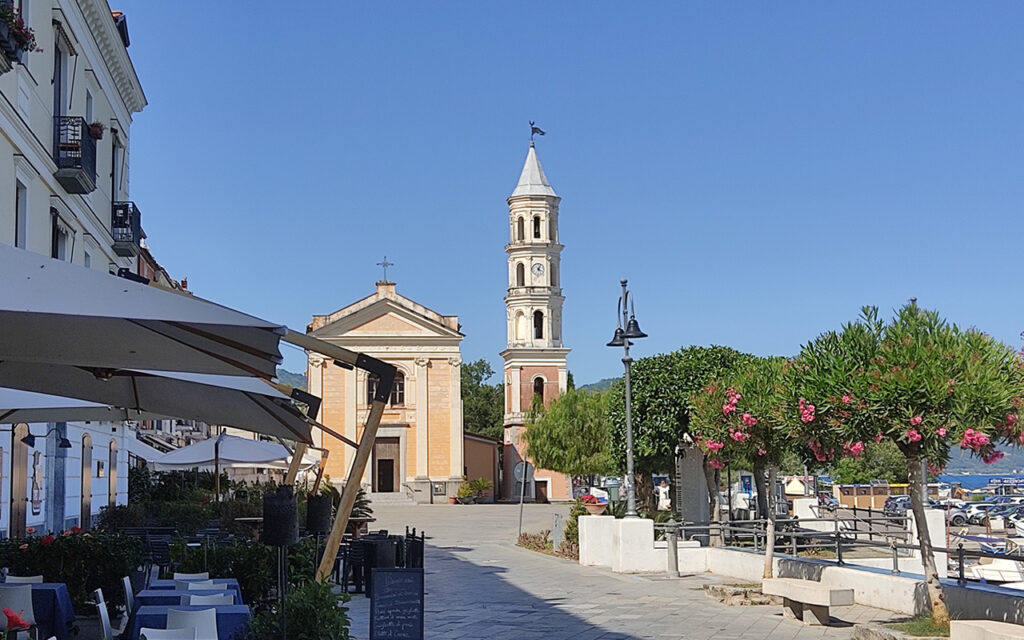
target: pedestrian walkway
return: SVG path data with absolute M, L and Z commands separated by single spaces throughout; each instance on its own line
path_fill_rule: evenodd
M 400 533 L 407 524 L 426 532 L 426 637 L 432 640 L 607 640 L 672 639 L 703 640 L 847 638 L 854 624 L 889 619 L 896 614 L 858 605 L 833 609 L 833 615 L 844 622 L 839 628 L 810 627 L 781 617 L 781 606 L 728 607 L 705 597 L 702 586 L 711 582 L 731 582 L 725 577 L 702 574 L 671 580 L 661 576 L 621 575 L 514 547 L 519 507 L 508 505 L 477 505 L 471 506 L 425 505 L 401 508 L 388 506 L 375 509 L 376 525 Z M 550 530 L 553 513 L 567 513 L 567 507 L 527 504 L 524 531 Z M 356 594 L 350 604 L 353 638 L 367 640 L 369 600 Z

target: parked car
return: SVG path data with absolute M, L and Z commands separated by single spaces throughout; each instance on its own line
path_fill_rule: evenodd
M 904 517 L 910 508 L 910 497 L 905 495 L 901 495 L 899 496 L 890 496 L 886 501 L 883 507 L 883 511 L 886 515 Z
M 976 503 L 971 503 L 965 510 L 969 523 L 977 525 L 984 524 L 988 511 L 988 510 L 999 505 L 991 502 L 978 502 Z

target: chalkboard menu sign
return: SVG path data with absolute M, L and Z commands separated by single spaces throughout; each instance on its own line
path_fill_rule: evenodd
M 374 568 L 371 573 L 372 589 L 370 609 L 369 640 L 424 640 L 424 569 L 388 568 Z

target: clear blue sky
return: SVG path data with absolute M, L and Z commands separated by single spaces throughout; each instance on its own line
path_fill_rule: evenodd
M 620 374 L 619 353 L 603 346 L 612 335 L 619 277 L 629 277 L 646 339 L 636 350 L 639 357 L 692 344 L 724 344 L 759 354 L 794 354 L 803 342 L 856 316 L 864 303 L 891 310 L 912 296 L 962 325 L 974 325 L 1017 347 L 1024 324 L 1019 231 L 1024 195 L 1024 5 L 1008 2 L 788 3 L 666 3 L 641 7 L 608 2 L 283 3 L 126 0 L 114 4 L 128 15 L 132 56 L 150 103 L 133 124 L 131 188 L 156 257 L 198 294 L 301 330 L 314 314 L 329 313 L 371 293 L 385 253 L 400 292 L 463 323 L 465 359 L 487 358 L 499 371 L 505 332 L 507 205 L 527 151 L 529 119 L 549 131 L 537 144 L 547 176 L 561 197 L 562 281 L 566 297 L 564 338 L 578 384 Z M 287 349 L 287 368 L 303 370 L 304 357 Z

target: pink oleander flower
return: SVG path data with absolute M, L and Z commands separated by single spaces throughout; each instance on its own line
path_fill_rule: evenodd
M 923 419 L 920 415 L 915 415 L 915 416 L 911 418 L 910 422 L 911 426 L 915 426 L 921 423 Z
M 1016 425 L 1019 421 L 1018 415 L 1014 414 L 1006 414 L 1005 421 L 1007 426 L 1012 426 Z
M 724 443 L 709 440 L 707 443 L 707 448 L 712 451 L 718 451 L 724 447 Z
M 736 409 L 735 405 L 729 404 L 723 404 L 722 406 L 722 410 L 724 415 L 728 415 Z
M 877 443 L 882 441 L 884 437 L 884 435 L 880 432 L 873 437 L 873 440 Z
M 755 426 L 757 423 L 757 419 L 752 416 L 748 413 L 744 413 L 741 418 L 744 425 L 751 427 Z
M 724 468 L 724 463 L 717 459 L 713 459 L 708 462 L 709 466 L 715 469 L 720 469 Z
M 971 429 L 967 429 L 960 443 L 961 447 L 973 450 L 978 451 L 983 447 L 991 443 L 988 436 L 982 432 Z
M 858 442 L 848 443 L 844 444 L 844 450 L 847 454 L 857 460 L 863 453 L 865 448 L 863 442 L 857 441 Z
M 993 450 L 991 453 L 986 454 L 982 456 L 983 462 L 986 464 L 992 464 L 1006 456 L 1002 451 Z
M 757 455 L 759 456 L 763 456 L 768 452 L 764 449 L 760 447 L 757 451 Z M 1022 440 L 1024 440 L 1024 435 L 1022 435 Z
M 852 400 L 851 396 L 847 395 L 843 395 L 841 401 L 845 404 L 849 404 Z
M 905 433 L 905 437 L 912 442 L 919 442 L 922 438 L 921 434 L 915 429 L 910 429 Z
M 733 439 L 738 442 L 742 442 L 746 440 L 750 435 L 740 431 L 735 431 L 730 434 Z
M 947 429 L 941 427 L 937 429 L 937 434 L 940 436 L 945 436 L 947 433 Z

